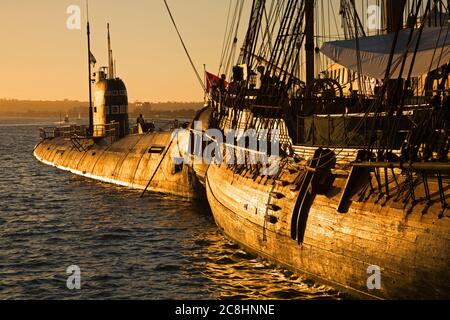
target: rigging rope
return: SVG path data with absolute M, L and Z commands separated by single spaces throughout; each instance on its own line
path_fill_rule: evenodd
M 203 90 L 206 93 L 206 89 L 205 84 L 200 76 L 199 72 L 198 72 L 192 59 L 182 38 L 174 19 L 166 0 L 164 0 L 165 5 L 169 14 L 175 29 L 177 33 L 183 47 L 192 67 Z
M 224 59 L 226 50 L 227 50 L 227 38 L 229 23 L 231 10 L 232 4 L 232 0 L 230 0 L 227 17 L 227 21 L 225 31 L 223 42 L 222 52 L 221 56 L 221 60 L 219 68 L 218 74 L 220 74 L 222 66 L 223 66 Z
M 236 3 L 237 8 L 239 5 L 239 10 L 235 12 L 238 13 L 236 17 L 237 17 L 236 24 L 233 41 L 230 49 L 228 53 L 228 59 L 225 70 L 225 74 L 227 75 L 231 73 L 232 63 L 233 60 L 234 62 L 236 52 L 236 48 L 238 39 L 238 34 L 242 15 L 244 2 L 243 0 L 240 0 L 242 1 Z

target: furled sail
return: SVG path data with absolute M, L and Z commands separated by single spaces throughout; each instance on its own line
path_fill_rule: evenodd
M 412 72 L 413 77 L 420 76 L 445 64 L 450 60 L 450 26 L 436 27 L 424 28 L 416 56 Z M 388 65 L 393 42 L 395 37 L 395 33 L 377 36 L 371 36 L 359 38 L 359 48 L 361 60 L 361 74 L 378 79 L 383 79 Z M 327 42 L 322 45 L 321 52 L 337 63 L 347 68 L 357 72 L 358 70 L 357 57 L 357 48 L 356 39 L 348 40 Z M 419 33 L 419 30 L 414 30 L 411 42 L 408 47 L 408 40 L 410 35 L 411 29 L 405 29 L 400 31 L 397 41 L 392 65 L 390 70 L 391 78 L 397 78 L 399 75 L 404 55 L 408 49 L 408 54 L 403 72 L 402 77 L 406 78 L 410 68 Z

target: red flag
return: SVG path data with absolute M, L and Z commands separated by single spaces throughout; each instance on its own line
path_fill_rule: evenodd
M 206 72 L 206 88 L 208 93 L 210 92 L 212 87 L 215 86 L 215 87 L 219 87 L 221 80 L 221 79 L 219 76 Z M 224 81 L 224 87 L 225 89 L 228 85 L 228 82 Z

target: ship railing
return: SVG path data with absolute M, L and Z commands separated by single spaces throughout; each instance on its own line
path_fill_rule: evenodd
M 351 98 L 334 97 L 336 98 L 303 98 L 296 101 L 293 106 L 297 116 L 296 122 L 297 128 L 295 144 L 300 144 L 314 146 L 319 146 L 352 147 L 357 148 L 364 145 L 368 140 L 374 119 L 377 118 L 377 124 L 375 128 L 375 133 L 377 137 L 382 137 L 387 119 L 388 112 L 368 113 L 366 111 L 368 106 L 373 102 L 373 98 L 366 98 L 362 100 Z M 432 107 L 430 104 L 430 97 L 418 96 L 414 96 L 405 98 L 404 106 L 400 121 L 400 125 L 395 135 L 395 144 L 394 148 L 399 148 L 404 138 L 409 130 L 409 122 L 408 118 L 415 114 L 426 112 Z
M 41 127 L 40 129 L 39 127 L 39 132 L 40 138 L 44 140 L 47 139 L 52 139 L 60 136 L 60 132 L 58 127 Z
M 140 131 L 139 124 L 135 124 L 130 127 L 130 134 L 136 134 L 152 132 L 165 132 L 172 131 L 178 128 L 184 128 L 188 127 L 189 123 L 188 121 L 179 120 L 175 119 L 171 120 L 172 119 L 150 119 L 145 121 L 145 125 Z
M 371 133 L 374 115 L 359 113 L 347 114 L 316 114 L 308 116 L 297 116 L 297 135 L 295 144 L 305 145 L 319 147 L 338 147 L 349 148 L 347 147 L 358 148 L 364 146 L 368 140 Z M 395 135 L 394 149 L 400 148 L 401 144 L 409 130 L 409 112 L 406 112 L 402 115 L 399 127 Z M 381 138 L 385 127 L 385 123 L 388 119 L 378 118 L 375 129 L 375 133 L 377 137 Z
M 404 107 L 407 108 L 415 108 L 426 107 L 430 106 L 430 103 L 431 97 L 423 96 L 414 96 L 412 97 L 407 97 L 405 98 Z
M 75 139 L 86 139 L 96 137 L 106 138 L 110 137 L 112 141 L 116 141 L 119 137 L 120 130 L 119 129 L 119 123 L 115 122 L 110 124 L 98 125 L 94 125 L 92 134 L 89 133 L 89 126 L 70 125 L 57 127 L 44 127 L 40 128 L 40 135 L 41 139 L 51 139 L 61 137 L 68 140 Z
M 79 137 L 88 136 L 88 127 L 86 126 L 82 126 L 72 125 L 70 126 L 64 126 L 60 128 L 61 136 L 65 138 L 66 139 L 71 139 L 75 137 Z
M 346 96 L 324 97 L 290 97 L 291 102 L 295 108 L 301 110 L 306 108 L 311 108 L 316 112 L 325 112 L 323 113 L 331 112 L 327 109 L 333 108 L 337 108 L 353 110 L 364 108 L 361 104 L 361 100 L 368 104 L 377 97 L 373 95 L 365 95 L 362 97 L 359 95 L 344 95 Z M 218 102 L 227 106 L 241 109 L 249 106 L 254 105 L 263 109 L 281 109 L 280 105 L 281 95 L 277 92 L 263 94 L 258 90 L 248 90 L 244 99 L 243 99 L 237 95 L 228 94 L 218 99 Z M 425 107 L 429 106 L 432 96 L 406 96 L 404 102 L 404 108 L 410 108 Z
M 43 127 L 39 129 L 41 139 L 51 139 L 61 137 L 68 139 L 76 135 L 80 136 L 84 136 L 87 135 L 88 129 L 88 127 L 78 126 L 73 126 L 49 127 Z
M 113 122 L 111 123 L 98 125 L 94 125 L 93 128 L 93 137 L 98 138 L 100 138 L 109 139 L 109 140 L 111 144 L 115 142 L 119 139 L 120 133 L 120 124 L 117 122 Z M 79 135 L 77 131 L 76 131 L 72 133 L 72 139 L 73 137 L 82 138 L 86 138 L 91 136 L 87 135 Z
M 292 106 L 297 114 L 328 114 L 351 113 L 365 112 L 370 105 L 374 102 L 375 97 L 371 96 L 366 96 L 362 97 L 356 96 L 347 96 L 349 97 L 315 98 L 301 98 L 292 100 Z M 409 96 L 411 97 L 406 97 L 403 106 L 403 110 L 407 110 L 426 109 L 430 107 L 431 97 L 423 96 Z

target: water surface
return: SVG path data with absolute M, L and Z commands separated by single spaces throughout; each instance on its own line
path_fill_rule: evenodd
M 32 155 L 34 145 L 39 141 L 38 130 L 39 126 L 51 125 L 59 119 L 10 119 L 0 119 L 0 299 L 334 299 L 343 297 L 335 290 L 328 287 L 317 285 L 311 280 L 274 267 L 263 261 L 244 252 L 223 237 L 216 227 L 207 207 L 170 197 L 148 193 L 144 199 L 139 198 L 140 192 L 101 183 L 73 175 L 39 163 Z M 66 286 L 66 267 L 77 264 L 81 270 L 81 290 L 69 290 Z

